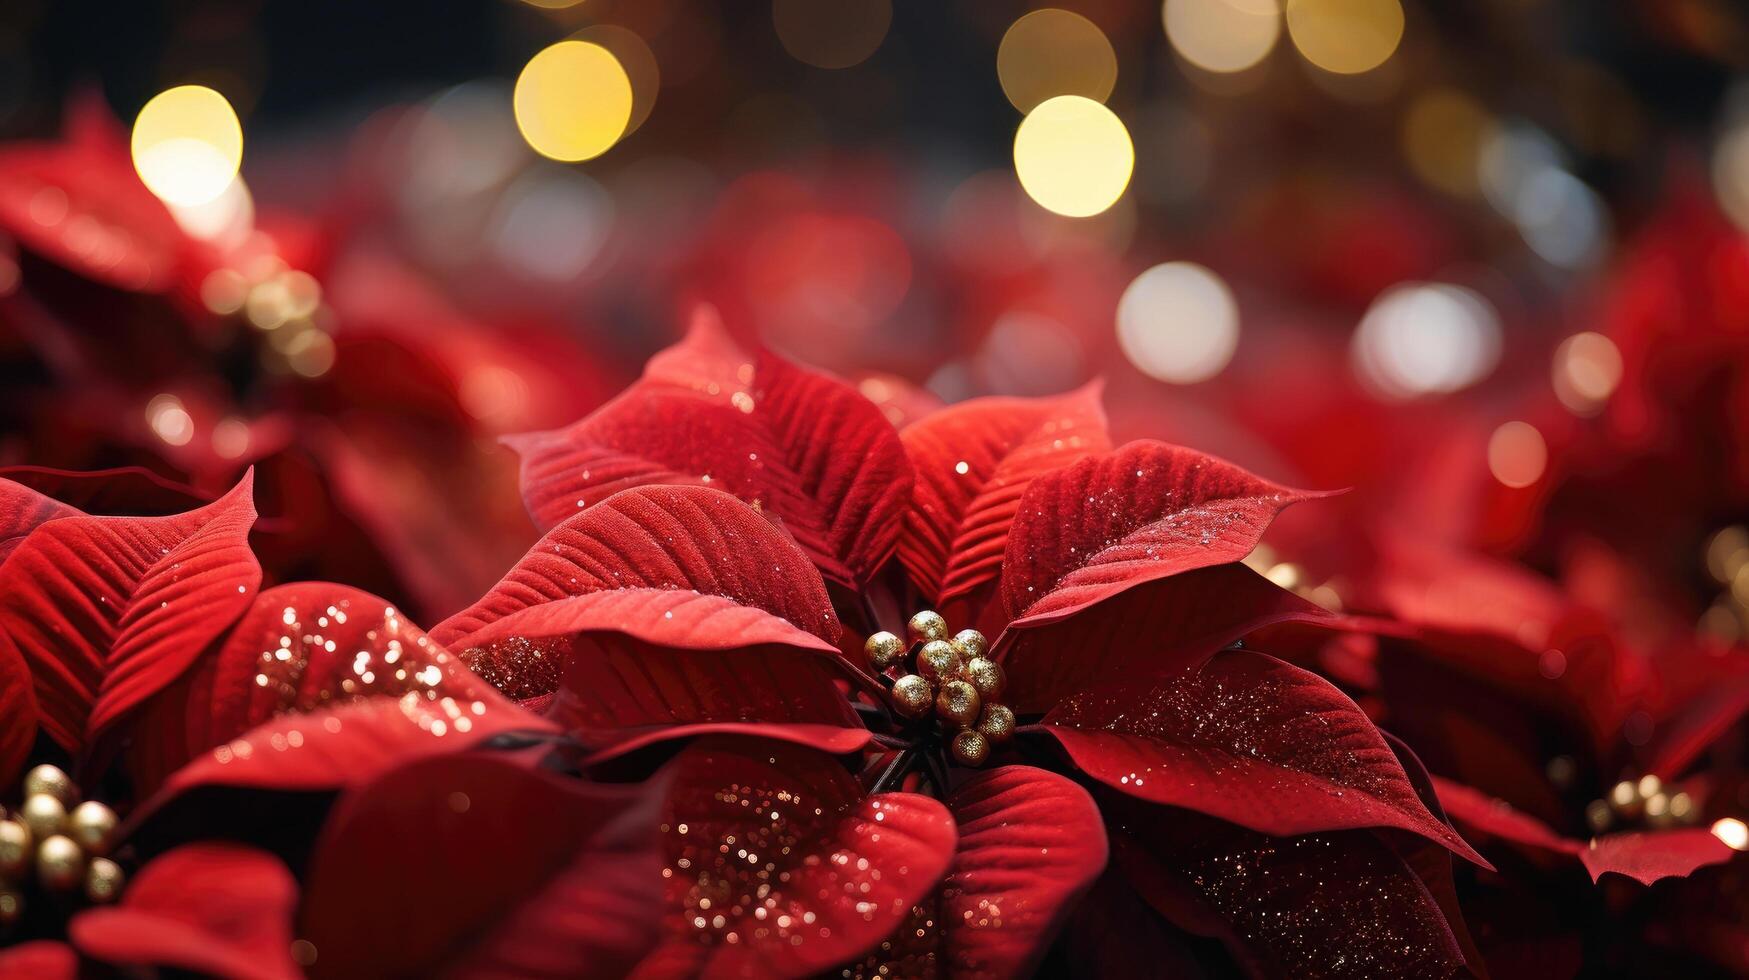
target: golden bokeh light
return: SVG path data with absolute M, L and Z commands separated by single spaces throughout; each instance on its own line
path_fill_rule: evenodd
M 1404 33 L 1404 12 L 1399 0 L 1288 0 L 1286 11 L 1287 26 L 1292 42 L 1305 59 L 1318 68 L 1337 74 L 1358 74 L 1380 67 L 1396 50 Z
M 1500 483 L 1510 488 L 1521 489 L 1532 485 L 1542 478 L 1547 465 L 1547 447 L 1542 435 L 1534 426 L 1522 421 L 1509 421 L 1498 427 L 1489 438 L 1487 449 L 1487 459 L 1490 471 Z
M 1258 64 L 1274 47 L 1281 32 L 1281 16 L 1278 0 L 1165 0 L 1162 10 L 1165 32 L 1175 52 L 1186 61 L 1206 71 L 1223 74 L 1239 72 Z
M 1055 7 L 1030 12 L 1014 22 L 1003 36 L 997 55 L 997 76 L 1008 100 L 1024 114 L 1049 98 L 1060 95 L 1077 95 L 1103 103 L 1115 86 L 1118 70 L 1116 55 L 1107 37 L 1094 23 L 1082 15 Z
M 632 116 L 633 90 L 625 68 L 605 46 L 569 39 L 547 47 L 531 58 L 517 79 L 513 95 L 513 109 L 518 128 L 532 149 L 544 156 L 564 162 L 575 162 L 595 158 L 610 149 L 625 132 Z
M 614 24 L 603 24 L 590 27 L 576 33 L 572 39 L 599 45 L 611 53 L 625 72 L 632 89 L 632 103 L 630 117 L 621 138 L 628 136 L 639 128 L 649 116 L 654 106 L 661 84 L 660 70 L 656 57 L 642 37 L 630 29 Z
M 1134 166 L 1134 148 L 1127 130 L 1115 113 L 1095 100 L 1068 94 L 1046 100 L 1025 117 L 1017 131 L 1014 144 L 1015 170 L 1022 186 L 1033 200 L 1051 212 L 1070 217 L 1088 217 L 1106 211 L 1124 194 Z
M 818 68 L 835 69 L 853 67 L 873 55 L 886 36 L 892 17 L 891 0 L 774 0 L 772 10 L 773 26 L 784 49 L 797 60 Z
M 1411 169 L 1424 181 L 1435 188 L 1457 196 L 1472 196 L 1479 191 L 1479 166 L 1483 147 L 1495 125 L 1492 116 L 1475 100 L 1462 92 L 1447 88 L 1435 88 L 1417 98 L 1404 116 L 1401 134 L 1402 148 Z
M 1556 395 L 1566 408 L 1578 415 L 1593 415 L 1602 407 L 1620 382 L 1624 367 L 1620 351 L 1610 338 L 1594 332 L 1582 332 L 1569 337 L 1561 343 L 1555 352 L 1552 369 L 1552 382 Z
M 236 112 L 222 94 L 200 85 L 184 85 L 165 90 L 147 102 L 136 117 L 131 136 L 131 155 L 137 173 L 150 192 L 170 205 L 184 207 L 202 206 L 220 197 L 237 177 L 243 153 L 243 133 Z

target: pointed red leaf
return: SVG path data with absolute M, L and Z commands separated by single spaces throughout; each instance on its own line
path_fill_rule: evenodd
M 1423 836 L 1480 865 L 1488 864 L 1422 803 L 1389 745 L 1366 715 L 1339 690 L 1315 674 L 1250 651 L 1224 651 L 1199 664 L 1142 678 L 1124 679 L 1075 696 L 1046 716 L 1040 728 L 1061 742 L 1078 768 L 1115 789 L 1147 801 L 1195 810 L 1266 834 L 1286 836 L 1359 828 L 1394 827 Z
M 215 514 L 200 529 L 163 555 L 140 581 L 106 658 L 106 671 L 87 725 L 90 738 L 96 739 L 117 720 L 182 675 L 257 597 L 263 572 L 247 541 L 257 513 L 249 496 L 252 473 L 229 496 L 214 504 Z
M 1027 766 L 1010 766 L 978 773 L 955 789 L 947 801 L 961 834 L 955 859 L 937 895 L 920 907 L 927 912 L 922 928 L 900 930 L 859 970 L 862 976 L 907 976 L 917 971 L 906 967 L 929 957 L 946 975 L 958 978 L 1030 976 L 1087 889 L 1106 866 L 1107 842 L 1098 807 L 1084 789 L 1063 777 Z
M 1286 622 L 1327 622 L 1333 618 L 1327 611 L 1278 586 L 1242 564 L 1224 564 L 1144 584 L 1098 604 L 1077 616 L 1003 634 L 997 652 L 1007 671 L 1009 681 L 1004 701 L 1020 713 L 1045 712 L 1071 695 L 1122 674 L 1154 671 L 1188 663 L 1263 627 Z
M 501 736 L 541 737 L 556 731 L 550 723 L 515 706 L 488 690 L 480 690 L 477 700 L 463 701 L 447 697 L 432 700 L 413 692 L 398 698 L 374 696 L 305 714 L 282 714 L 194 759 L 171 775 L 157 792 L 129 818 L 135 827 L 177 798 L 197 788 L 211 786 L 282 791 L 330 792 L 366 782 L 385 770 L 419 757 L 461 752 Z
M 638 972 L 639 977 L 792 977 L 816 973 L 869 951 L 907 919 L 913 907 L 933 891 L 955 856 L 956 824 L 946 808 L 930 798 L 907 793 L 888 793 L 865 798 L 857 783 L 834 758 L 787 744 L 743 739 L 707 739 L 690 745 L 669 767 L 674 782 L 661 820 L 667 837 L 666 870 L 669 905 L 662 944 Z
M 311 862 L 298 933 L 318 950 L 311 976 L 620 976 L 650 948 L 664 907 L 657 815 L 661 787 L 594 785 L 532 771 L 498 757 L 463 756 L 416 761 L 389 772 L 343 799 L 329 820 Z
M 1239 560 L 1252 550 L 1276 514 L 1287 505 L 1321 495 L 1267 482 L 1226 461 L 1185 448 L 1152 441 L 1139 441 L 1036 478 L 1022 497 L 1007 542 L 1002 571 L 1003 600 L 1016 626 L 1025 627 L 1060 619 L 1140 583 L 1195 569 Z
M 622 752 L 660 740 L 761 725 L 762 734 L 785 737 L 838 754 L 866 746 L 870 736 L 838 686 L 845 676 L 832 655 L 780 645 L 755 645 L 730 651 L 696 651 L 630 641 L 603 643 L 584 637 L 574 643 L 548 717 L 591 747 Z
M 497 703 L 495 690 L 380 598 L 346 586 L 316 581 L 279 586 L 260 593 L 214 653 L 203 658 L 181 682 L 150 703 L 148 714 L 136 728 L 131 757 L 137 782 L 149 789 L 187 761 L 282 715 L 299 715 L 362 698 L 399 698 L 411 693 L 438 712 L 434 720 L 450 716 L 445 704 Z M 445 727 L 476 724 L 470 711 L 444 722 Z
M 565 429 L 519 436 L 510 441 L 521 455 L 523 492 L 530 512 L 541 527 L 552 528 L 579 510 L 629 487 L 658 483 L 705 483 L 728 491 L 777 518 L 827 575 L 851 585 L 866 580 L 893 551 L 913 478 L 896 432 L 873 404 L 843 383 L 799 368 L 766 353 L 750 359 L 736 350 L 707 319 L 697 322 L 685 342 L 653 359 L 644 379 L 595 413 Z
M 268 852 L 229 843 L 199 843 L 182 846 L 148 862 L 128 885 L 118 906 L 92 909 L 76 914 L 69 926 L 70 939 L 83 955 L 117 966 L 145 969 L 178 970 L 249 980 L 283 980 L 301 975 L 291 959 L 291 919 L 298 892 L 296 881 L 281 861 Z
M 1535 851 L 1548 852 L 1568 857 L 1576 856 L 1584 847 L 1582 843 L 1560 835 L 1541 821 L 1513 807 L 1505 801 L 1494 798 L 1467 786 L 1435 776 L 1433 780 L 1440 802 L 1454 821 L 1482 834 L 1493 836 Z
M 1182 927 L 1221 938 L 1253 975 L 1369 978 L 1383 976 L 1455 976 L 1466 960 L 1434 897 L 1402 859 L 1371 833 L 1351 831 L 1286 838 L 1267 837 L 1186 812 L 1128 803 L 1106 810 L 1131 832 L 1113 835 L 1114 867 L 1122 868 L 1142 895 Z
M 904 429 L 900 436 L 916 476 L 912 501 L 899 542 L 897 554 L 926 600 L 941 604 L 968 593 L 998 576 L 1008 536 L 1024 491 L 1036 477 L 1111 448 L 1101 403 L 1098 383 L 1052 398 L 980 398 L 943 409 Z
M 170 658 L 169 667 L 185 667 L 242 612 L 259 580 L 259 569 L 247 552 L 246 535 L 255 515 L 249 474 L 224 498 L 197 510 L 165 517 L 66 517 L 37 527 L 0 566 L 0 620 L 8 625 L 0 635 L 0 664 L 18 655 L 29 665 L 41 727 L 70 752 L 85 746 L 88 724 L 112 666 L 119 675 L 97 721 L 107 721 L 174 677 L 174 671 L 155 668 L 156 658 Z
M 1736 852 L 1705 828 L 1682 829 L 1612 834 L 1594 838 L 1580 850 L 1578 856 L 1595 882 L 1607 873 L 1621 874 L 1648 886 L 1667 877 L 1685 877 L 1702 868 L 1723 863 L 1736 856 Z
M 737 631 L 759 621 L 769 640 L 781 635 L 793 643 L 801 630 L 835 648 L 840 629 L 818 573 L 795 544 L 743 503 L 722 492 L 706 488 L 658 486 L 627 490 L 570 518 L 551 531 L 481 600 L 433 629 L 433 637 L 460 650 L 477 645 L 476 633 L 498 642 L 507 636 L 482 632 L 486 626 L 522 610 L 570 597 L 590 597 L 549 615 L 574 617 L 580 629 L 613 630 L 670 644 L 719 649 L 744 643 Z M 746 613 L 718 603 L 697 602 L 694 593 L 727 599 Z M 793 631 L 753 614 L 762 612 L 786 621 Z M 547 614 L 531 614 L 531 628 Z

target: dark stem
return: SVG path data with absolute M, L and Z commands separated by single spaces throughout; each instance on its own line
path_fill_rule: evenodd
M 879 775 L 869 791 L 869 796 L 888 791 L 901 782 L 909 770 L 918 752 L 914 745 L 897 753 L 892 761 Z

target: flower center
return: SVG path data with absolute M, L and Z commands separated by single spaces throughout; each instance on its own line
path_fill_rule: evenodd
M 982 632 L 966 628 L 949 638 L 947 621 L 934 610 L 924 610 L 910 617 L 907 640 L 887 631 L 876 632 L 865 641 L 865 651 L 876 674 L 889 683 L 889 699 L 894 713 L 919 727 L 920 740 L 944 740 L 953 759 L 962 766 L 979 767 L 988 759 L 993 747 L 1011 738 L 1016 725 L 1013 711 L 999 702 L 1006 680 L 1001 666 L 988 657 L 988 643 Z
M 125 879 L 121 867 L 106 857 L 118 820 L 111 808 L 94 800 L 78 802 L 78 789 L 64 771 L 49 764 L 32 768 L 24 780 L 24 800 L 17 812 L 0 820 L 0 925 L 9 926 L 25 914 L 28 895 L 60 896 L 79 890 L 93 903 L 109 903 L 119 896 Z M 53 898 L 48 905 L 62 905 L 64 900 Z

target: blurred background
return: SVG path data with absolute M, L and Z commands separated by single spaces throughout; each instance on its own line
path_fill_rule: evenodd
M 211 494 L 255 464 L 279 572 L 340 578 L 400 599 L 430 621 L 474 597 L 532 541 L 501 434 L 568 424 L 616 392 L 708 302 L 736 334 L 852 379 L 899 424 L 936 404 L 984 394 L 1045 395 L 1103 377 L 1116 435 L 1179 440 L 1297 485 L 1356 488 L 1338 504 L 1358 526 L 1388 522 L 1563 574 L 1591 542 L 1674 584 L 1681 616 L 1735 640 L 1749 594 L 1742 432 L 1749 424 L 1743 341 L 1749 330 L 1749 152 L 1749 12 L 1725 0 L 1220 0 L 894 3 L 889 0 L 506 0 L 406 3 L 170 1 L 91 6 L 11 0 L 0 18 L 0 464 L 57 468 L 144 466 L 173 493 Z M 1280 530 L 1298 561 L 1278 577 L 1320 587 L 1352 558 L 1327 525 Z M 29 478 L 67 490 L 68 477 L 43 469 Z

